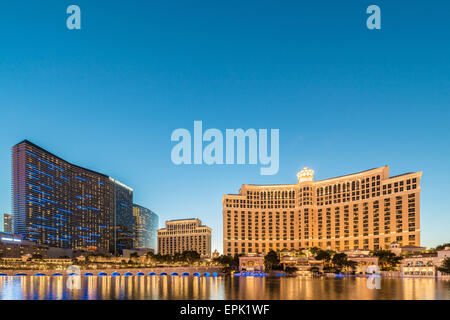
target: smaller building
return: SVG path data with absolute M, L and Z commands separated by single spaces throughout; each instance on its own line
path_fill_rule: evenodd
M 4 213 L 3 216 L 3 229 L 5 233 L 13 234 L 13 226 L 12 215 L 10 214 Z
M 357 263 L 355 271 L 355 273 L 360 274 L 365 274 L 367 273 L 367 269 L 372 266 L 378 266 L 378 262 L 379 258 L 375 256 L 372 256 L 367 253 L 362 253 L 357 251 L 355 252 L 347 252 L 348 259 L 349 261 L 353 261 Z
M 424 247 L 409 245 L 404 246 L 400 246 L 397 242 L 394 242 L 390 244 L 389 250 L 398 256 L 403 255 L 413 254 L 417 254 L 422 252 L 426 250 L 426 248 Z
M 0 258 L 20 258 L 25 255 L 31 255 L 29 256 L 38 255 L 43 258 L 47 258 L 48 246 L 39 245 L 33 242 L 25 240 L 24 241 L 20 235 L 15 235 L 7 233 L 0 232 Z
M 264 270 L 264 257 L 265 256 L 256 254 L 252 255 L 250 254 L 248 255 L 239 257 L 239 271 L 242 272 L 263 272 Z
M 159 229 L 157 233 L 158 247 L 158 253 L 164 255 L 173 255 L 177 253 L 182 253 L 185 251 L 195 251 L 199 253 L 202 258 L 211 258 L 211 235 L 212 229 L 202 224 L 201 220 L 193 218 L 185 219 L 171 220 L 166 222 L 166 228 Z
M 410 255 L 405 257 L 402 261 L 400 269 L 402 276 L 407 277 L 413 277 L 450 278 L 450 274 L 444 274 L 437 269 L 442 265 L 443 260 L 450 257 L 450 247 L 446 247 L 444 250 L 441 250 L 434 253 L 424 253 L 416 255 Z
M 280 258 L 280 263 L 283 267 L 283 271 L 288 267 L 294 267 L 298 269 L 297 274 L 306 276 L 307 275 L 311 275 L 311 270 L 315 270 L 318 272 L 323 272 L 323 261 L 319 260 L 315 260 L 312 256 L 306 257 L 308 256 L 295 256 L 285 255 Z

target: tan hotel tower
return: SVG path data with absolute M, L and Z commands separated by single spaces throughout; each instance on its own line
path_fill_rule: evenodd
M 314 170 L 305 168 L 297 174 L 298 184 L 268 185 L 242 185 L 238 195 L 223 195 L 223 240 L 224 254 L 233 255 L 237 253 L 266 253 L 270 250 L 295 249 L 316 247 L 340 251 L 357 249 L 372 250 L 388 248 L 391 242 L 396 242 L 400 245 L 420 245 L 420 180 L 422 172 L 409 173 L 397 176 L 389 177 L 389 167 L 386 166 L 348 175 L 313 182 Z
M 202 258 L 211 258 L 211 228 L 203 225 L 199 219 L 179 219 L 175 220 L 166 221 L 166 228 L 157 230 L 158 253 L 163 255 L 179 253 L 186 251 L 196 251 L 200 254 Z

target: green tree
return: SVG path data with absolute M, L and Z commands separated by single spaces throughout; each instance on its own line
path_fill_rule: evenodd
M 317 253 L 318 253 L 323 250 L 321 250 L 321 249 L 317 247 L 314 247 L 310 249 L 309 250 L 312 255 L 317 255 Z
M 278 254 L 275 251 L 271 250 L 270 250 L 266 256 L 264 258 L 264 264 L 267 271 L 269 271 L 279 267 L 280 261 Z
M 222 255 L 218 257 L 213 259 L 213 261 L 225 267 L 230 267 L 233 265 L 233 261 L 234 261 L 233 257 L 226 255 Z
M 394 253 L 388 250 L 379 250 L 377 251 L 372 252 L 372 255 L 378 257 L 378 266 L 379 264 L 381 270 L 384 271 L 395 271 L 403 258 L 394 254 Z
M 183 262 L 184 261 L 190 264 L 191 264 L 200 260 L 201 258 L 200 254 L 196 251 L 192 251 L 192 250 L 190 251 L 185 251 L 181 254 L 181 258 Z
M 331 262 L 332 258 L 334 254 L 334 251 L 328 250 L 321 250 L 316 254 L 315 259 L 318 260 L 322 260 L 326 262 Z
M 341 268 L 342 268 L 347 265 L 348 259 L 347 255 L 344 253 L 337 253 L 333 256 L 332 261 L 332 262 L 336 267 Z
M 440 251 L 445 249 L 446 247 L 450 247 L 450 243 L 445 243 L 441 245 L 439 245 L 436 247 L 436 251 Z
M 226 255 L 222 255 L 218 257 L 213 259 L 213 261 L 219 264 L 223 267 L 223 271 L 225 272 L 229 272 L 233 266 L 234 262 L 234 258 L 231 256 Z
M 448 257 L 444 259 L 440 267 L 438 267 L 438 270 L 441 272 L 445 273 L 450 274 L 450 257 Z

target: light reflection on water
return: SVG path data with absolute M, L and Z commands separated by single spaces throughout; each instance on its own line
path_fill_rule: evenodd
M 76 300 L 117 299 L 144 299 L 148 300 L 159 299 L 198 299 L 202 300 L 213 299 L 219 300 L 228 299 L 235 299 L 300 300 L 322 299 L 339 300 L 374 299 L 405 299 L 409 300 L 424 299 L 441 299 L 450 300 L 450 281 L 438 281 L 434 279 L 381 279 L 381 290 L 368 289 L 365 278 L 324 279 L 316 278 L 294 278 L 228 277 L 208 278 L 204 277 L 160 276 L 102 276 L 81 277 L 81 289 L 68 289 L 67 284 L 67 277 L 41 276 L 25 276 L 23 277 L 0 277 L 0 300 L 63 300 L 72 299 Z

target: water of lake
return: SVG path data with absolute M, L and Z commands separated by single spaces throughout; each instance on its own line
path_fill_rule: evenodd
M 68 281 L 68 277 L 54 276 L 25 276 L 21 277 L 0 277 L 0 300 L 62 300 L 73 299 L 77 300 L 116 299 L 195 299 L 206 300 L 210 299 L 221 300 L 227 299 L 308 300 L 322 299 L 329 300 L 382 299 L 404 299 L 408 300 L 439 299 L 450 300 L 450 280 L 420 279 L 380 279 L 380 289 L 369 289 L 366 278 L 314 278 L 294 277 L 290 278 L 246 277 L 234 277 L 228 276 L 214 278 L 210 277 L 156 276 L 102 276 L 80 277 L 79 288 L 71 289 L 75 282 Z

